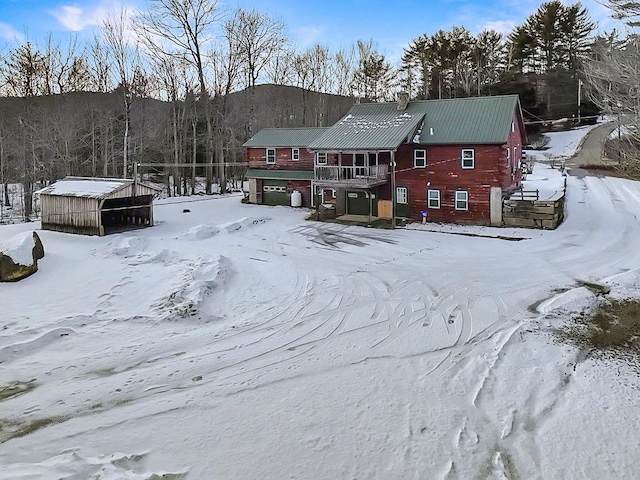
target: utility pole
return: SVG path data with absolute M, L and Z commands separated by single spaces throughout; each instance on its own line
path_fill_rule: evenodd
M 578 86 L 577 101 L 577 105 L 578 125 L 579 125 L 581 121 L 581 94 L 582 80 L 578 78 Z

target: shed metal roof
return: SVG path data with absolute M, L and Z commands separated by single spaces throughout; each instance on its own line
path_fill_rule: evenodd
M 98 178 L 84 177 L 66 177 L 46 187 L 35 192 L 41 195 L 68 196 L 101 199 L 108 197 L 114 193 L 127 188 L 133 184 L 133 180 L 129 179 Z M 138 182 L 138 185 L 155 191 L 162 191 L 158 187 Z
M 245 174 L 245 178 L 264 179 L 287 180 L 313 180 L 314 176 L 314 171 L 310 170 L 287 170 L 265 169 L 248 169 Z
M 249 140 L 242 145 L 246 148 L 264 148 L 289 147 L 293 148 L 298 147 L 305 147 L 312 142 L 326 131 L 329 127 L 312 127 L 308 128 L 267 128 L 261 130 Z
M 406 141 L 425 145 L 448 144 L 501 144 L 507 141 L 514 115 L 519 109 L 518 95 L 500 96 L 418 101 L 409 102 L 405 110 L 397 110 L 397 103 L 374 103 L 354 105 L 344 117 L 307 147 L 311 150 L 345 151 L 354 150 L 395 150 Z

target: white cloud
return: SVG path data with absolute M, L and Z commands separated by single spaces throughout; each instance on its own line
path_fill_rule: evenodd
M 56 11 L 51 12 L 54 17 L 59 21 L 62 26 L 71 31 L 80 31 L 84 29 L 88 26 L 98 25 L 98 20 L 93 16 L 85 14 L 84 10 L 78 7 L 72 6 L 62 6 Z
M 127 6 L 118 1 L 103 1 L 90 8 L 83 8 L 76 5 L 64 5 L 59 7 L 55 10 L 48 12 L 56 18 L 61 25 L 68 30 L 73 31 L 80 31 L 87 28 L 101 25 L 106 18 L 110 15 L 118 12 L 124 7 L 129 14 L 135 10 L 135 6 L 131 5 Z
M 24 35 L 17 31 L 12 25 L 0 21 L 0 39 L 15 41 L 21 42 L 24 41 Z
M 516 26 L 516 22 L 512 20 L 498 20 L 494 21 L 488 21 L 482 25 L 480 30 L 493 30 L 497 32 L 502 34 L 507 35 L 513 31 Z

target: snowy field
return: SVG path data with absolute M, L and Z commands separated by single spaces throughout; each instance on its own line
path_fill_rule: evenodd
M 157 227 L 98 238 L 39 231 L 46 253 L 36 274 L 16 284 L 0 284 L 0 479 L 424 479 L 637 478 L 640 472 L 637 419 L 639 381 L 634 367 L 618 362 L 598 360 L 553 339 L 552 331 L 597 298 L 581 281 L 607 285 L 616 297 L 636 295 L 640 284 L 640 184 L 622 178 L 569 177 L 565 222 L 555 232 L 465 227 L 479 237 L 450 234 L 447 226 L 433 226 L 436 231 L 367 229 L 304 221 L 305 211 L 290 208 L 244 205 L 237 196 L 162 200 L 156 206 Z M 32 223 L 0 226 L 0 242 L 39 225 Z M 491 238 L 506 232 L 524 239 L 517 242 Z

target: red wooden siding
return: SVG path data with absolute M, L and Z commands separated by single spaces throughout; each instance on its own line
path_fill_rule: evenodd
M 311 208 L 311 182 L 302 180 L 289 180 L 287 183 L 287 189 L 288 193 L 298 190 L 301 194 L 302 198 L 302 206 Z
M 248 168 L 253 168 L 287 170 L 313 170 L 314 166 L 314 153 L 307 150 L 306 148 L 300 147 L 299 152 L 300 160 L 292 160 L 292 148 L 275 148 L 276 154 L 276 159 L 275 164 L 268 164 L 266 161 L 266 148 L 247 148 L 245 158 L 248 163 Z
M 495 186 L 503 186 L 506 180 L 512 183 L 511 171 L 506 159 L 506 149 L 498 145 L 473 145 L 439 146 L 401 145 L 396 155 L 396 186 L 408 186 L 409 217 L 415 220 L 421 219 L 421 212 L 427 210 L 428 221 L 485 224 L 490 223 L 490 187 Z M 413 149 L 427 149 L 427 168 L 413 168 Z M 468 210 L 455 210 L 454 195 L 457 190 L 468 191 Z M 440 190 L 440 209 L 427 209 L 427 189 Z M 461 162 L 461 149 L 474 149 L 474 169 L 463 169 Z
M 510 164 L 504 174 L 502 186 L 504 190 L 516 188 L 522 180 L 521 171 L 519 167 L 522 154 L 523 144 L 523 135 L 520 129 L 521 125 L 515 114 L 513 119 L 514 131 L 510 132 L 508 140 L 506 145 L 509 149 L 510 153 Z

